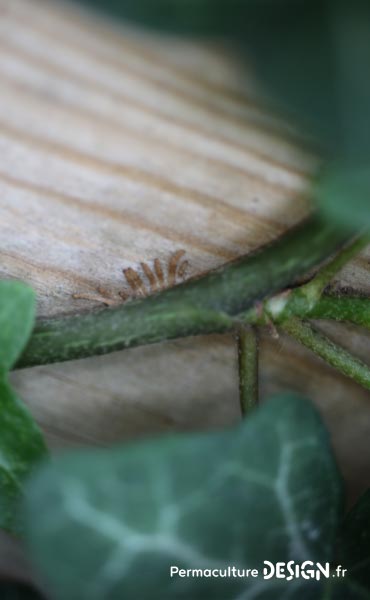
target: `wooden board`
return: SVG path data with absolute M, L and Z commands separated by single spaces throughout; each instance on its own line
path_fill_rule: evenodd
M 252 78 L 246 74 L 230 51 L 214 44 L 160 37 L 98 18 L 69 4 L 37 0 L 0 0 L 0 277 L 26 280 L 37 290 L 39 315 L 57 315 L 122 303 L 126 299 L 207 271 L 268 242 L 295 224 L 307 214 L 307 180 L 316 160 L 309 148 L 293 128 L 276 117 L 258 97 Z M 210 336 L 130 350 L 104 357 L 12 373 L 12 381 L 30 407 L 53 447 L 80 444 L 103 444 L 166 430 L 183 430 L 225 426 L 239 419 L 235 344 L 231 336 Z M 262 396 L 287 388 L 304 392 L 317 402 L 333 434 L 333 441 L 352 497 L 370 483 L 370 395 L 283 337 L 276 341 L 264 336 L 261 345 Z M 369 294 L 369 252 L 365 252 L 337 278 L 337 286 L 348 285 Z M 369 338 L 364 334 L 337 327 L 332 333 L 368 360 Z

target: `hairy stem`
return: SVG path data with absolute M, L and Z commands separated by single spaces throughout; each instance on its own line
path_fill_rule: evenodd
M 323 267 L 311 281 L 299 288 L 301 293 L 305 295 L 309 303 L 313 306 L 320 299 L 324 291 L 332 280 L 341 270 L 345 265 L 368 245 L 370 241 L 369 236 L 360 236 L 340 250 L 328 264 Z
M 319 301 L 325 290 L 328 285 L 339 271 L 355 256 L 369 244 L 369 235 L 358 237 L 340 250 L 316 275 L 311 281 L 291 291 L 287 302 L 284 309 L 278 317 L 283 321 L 289 314 L 298 313 L 303 318 L 305 314 L 312 310 Z
M 357 238 L 343 248 L 307 283 L 284 292 L 268 299 L 264 302 L 263 309 L 266 318 L 270 319 L 276 323 L 282 322 L 293 316 L 297 316 L 302 319 L 311 317 L 323 294 L 326 288 L 332 279 L 345 265 L 350 260 L 362 250 L 369 242 L 369 236 L 362 236 Z M 255 312 L 254 319 L 261 321 L 257 312 Z M 252 315 L 246 315 L 247 321 L 251 319 Z
M 301 343 L 343 374 L 352 379 L 367 389 L 370 389 L 370 367 L 355 357 L 349 352 L 335 343 L 308 323 L 295 318 L 293 318 L 279 324 L 279 328 Z
M 312 218 L 282 238 L 255 253 L 216 270 L 197 280 L 193 280 L 144 299 L 133 301 L 114 309 L 105 309 L 92 313 L 38 322 L 28 345 L 16 367 L 24 367 L 74 359 L 106 353 L 143 344 L 192 335 L 226 331 L 234 327 L 234 317 L 268 295 L 273 294 L 293 283 L 307 271 L 317 266 L 346 242 L 348 235 L 333 225 Z
M 258 404 L 258 338 L 256 329 L 251 326 L 241 326 L 238 331 L 237 337 L 238 347 L 239 384 L 240 402 L 242 415 L 245 416 Z
M 324 295 L 319 301 L 305 316 L 311 319 L 334 320 L 343 322 L 347 322 L 370 329 L 370 299 L 365 297 L 347 296 Z

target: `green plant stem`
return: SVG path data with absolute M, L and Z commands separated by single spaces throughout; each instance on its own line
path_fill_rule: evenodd
M 365 297 L 347 296 L 324 295 L 314 307 L 304 315 L 307 318 L 313 319 L 334 320 L 343 322 L 347 322 L 370 329 L 370 299 Z
M 284 321 L 292 316 L 298 316 L 301 318 L 310 318 L 311 312 L 315 312 L 315 307 L 319 303 L 324 291 L 334 276 L 356 255 L 369 243 L 369 235 L 358 237 L 353 241 L 340 250 L 338 254 L 332 259 L 316 274 L 314 278 L 307 283 L 295 288 L 286 291 L 282 294 L 274 296 L 267 300 L 264 304 L 263 309 L 266 318 L 278 323 Z M 258 319 L 258 314 L 255 314 L 255 319 Z
M 277 324 L 295 317 L 302 319 L 325 320 L 333 320 L 341 322 L 346 322 L 370 329 L 370 298 L 357 296 L 324 294 L 312 308 L 295 303 L 291 303 L 288 296 L 282 313 L 277 314 L 271 319 Z M 242 322 L 263 326 L 269 323 L 267 314 L 263 312 L 259 312 L 255 309 L 252 309 L 239 317 Z M 279 299 L 273 298 L 267 302 L 267 306 Z
M 238 330 L 237 336 L 238 354 L 239 380 L 239 387 L 241 412 L 244 417 L 258 404 L 258 338 L 256 329 L 252 326 L 241 326 Z
M 318 265 L 348 240 L 348 235 L 331 224 L 312 218 L 285 236 L 255 253 L 204 276 L 140 300 L 129 302 L 118 308 L 101 310 L 93 313 L 38 322 L 28 345 L 16 367 L 24 367 L 63 361 L 107 353 L 126 348 L 185 336 L 226 331 L 234 327 L 234 316 L 252 307 L 255 302 L 292 284 L 307 271 Z
M 326 288 L 332 280 L 341 270 L 345 265 L 368 245 L 370 241 L 369 235 L 364 235 L 358 237 L 340 250 L 334 258 L 318 272 L 312 280 L 299 288 L 299 292 L 305 296 L 311 306 L 318 302 Z
M 301 343 L 343 374 L 349 377 L 367 389 L 370 389 L 370 368 L 364 363 L 355 357 L 349 352 L 335 343 L 308 323 L 295 318 L 293 318 L 279 324 L 279 328 Z

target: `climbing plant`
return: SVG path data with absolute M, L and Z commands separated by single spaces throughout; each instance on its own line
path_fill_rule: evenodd
M 370 390 L 370 367 L 323 334 L 318 324 L 321 319 L 347 322 L 370 329 L 370 298 L 330 293 L 329 284 L 342 267 L 369 243 L 366 228 L 370 222 L 369 186 L 370 88 L 367 76 L 370 59 L 370 5 L 363 0 L 348 3 L 343 0 L 140 0 L 89 0 L 90 4 L 148 25 L 189 35 L 224 36 L 252 64 L 272 102 L 315 139 L 322 163 L 311 184 L 312 216 L 290 233 L 250 255 L 199 278 L 119 306 L 77 316 L 34 321 L 34 294 L 20 283 L 0 282 L 0 527 L 22 538 L 33 564 L 35 580 L 52 600 L 204 599 L 228 600 L 292 598 L 352 600 L 370 597 L 370 507 L 368 491 L 346 515 L 342 481 L 324 424 L 310 400 L 287 393 L 258 404 L 258 331 L 267 325 L 290 335 L 343 374 Z M 7 380 L 10 369 L 70 360 L 181 337 L 216 332 L 234 332 L 239 350 L 240 403 L 244 418 L 238 426 L 214 433 L 174 434 L 106 449 L 71 451 L 50 460 L 40 431 Z M 35 598 L 40 592 L 5 585 L 4 598 Z M 285 578 L 264 576 L 265 561 L 286 564 Z

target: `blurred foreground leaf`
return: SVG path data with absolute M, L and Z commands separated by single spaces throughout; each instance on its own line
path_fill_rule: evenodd
M 22 526 L 18 520 L 17 509 L 22 490 L 23 481 L 35 464 L 46 455 L 46 447 L 41 433 L 27 409 L 9 386 L 7 373 L 14 364 L 24 348 L 33 327 L 35 310 L 35 300 L 33 291 L 28 287 L 18 282 L 0 281 L 0 288 L 0 527 L 18 534 Z
M 325 430 L 316 411 L 308 401 L 288 395 L 271 400 L 240 426 L 223 433 L 171 436 L 147 442 L 131 444 L 111 450 L 74 452 L 58 458 L 42 469 L 31 482 L 26 501 L 26 521 L 31 557 L 54 597 L 61 600 L 152 600 L 153 596 L 162 599 L 201 600 L 208 597 L 229 600 L 247 590 L 258 598 L 269 599 L 283 598 L 286 583 L 276 578 L 266 581 L 261 578 L 170 578 L 170 567 L 222 569 L 230 565 L 263 571 L 263 561 L 311 560 L 323 563 L 331 560 L 338 519 L 342 503 L 341 484 Z M 313 598 L 309 593 L 314 583 L 300 579 L 289 583 L 289 598 Z
M 140 24 L 171 32 L 191 34 L 223 34 L 227 31 L 234 32 L 236 27 L 242 21 L 241 16 L 249 16 L 251 7 L 257 8 L 259 4 L 270 5 L 270 0 L 130 0 L 80 0 L 85 4 L 123 18 L 136 21 Z
M 0 376 L 6 374 L 13 366 L 20 355 L 29 337 L 33 327 L 35 315 L 35 295 L 32 289 L 21 283 L 13 281 L 0 281 Z
M 370 589 L 370 489 L 361 496 L 361 497 L 346 517 L 341 529 L 340 542 L 339 560 L 349 571 L 350 577 Z
M 23 584 L 12 582 L 0 582 L 0 596 L 1 600 L 45 600 L 43 596 L 41 596 L 39 592 L 29 586 Z
M 27 409 L 14 393 L 9 384 L 0 381 L 0 527 L 15 533 L 20 533 L 22 529 L 18 516 L 18 509 L 19 499 L 22 495 L 23 483 L 30 471 L 47 453 L 46 446 L 41 433 Z
M 322 600 L 370 600 L 370 592 L 364 587 L 353 581 L 346 576 L 341 580 L 337 579 L 327 588 L 326 595 L 321 596 Z M 316 600 L 314 595 L 311 600 Z

